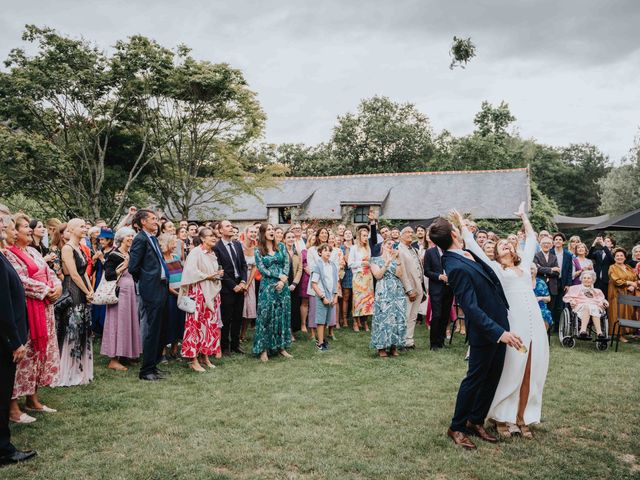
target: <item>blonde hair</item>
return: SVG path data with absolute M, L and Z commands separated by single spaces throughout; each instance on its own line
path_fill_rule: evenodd
M 167 250 L 169 246 L 172 241 L 177 241 L 177 237 L 174 235 L 165 233 L 160 235 L 157 239 L 160 246 L 161 253 Z M 212 229 L 208 227 L 203 227 L 210 230 L 212 230 Z
M 24 223 L 28 225 L 30 221 L 30 218 L 25 214 L 21 212 L 17 213 L 13 216 L 13 220 L 15 224 L 15 227 L 18 228 L 20 224 Z

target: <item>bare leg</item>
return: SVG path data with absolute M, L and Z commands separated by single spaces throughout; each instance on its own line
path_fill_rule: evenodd
M 348 310 L 349 302 L 351 295 L 351 289 L 345 288 L 344 290 L 343 288 L 342 307 L 342 322 L 343 327 L 348 327 Z
M 363 317 L 364 326 L 365 332 L 369 332 L 368 317 L 364 316 L 366 317 Z
M 360 318 L 362 317 L 357 316 L 353 316 L 353 329 L 355 332 L 359 332 L 360 330 Z
M 189 363 L 189 367 L 195 371 L 200 372 L 205 372 L 205 370 L 200 364 L 196 355 Z
M 316 328 L 310 328 L 311 336 L 310 334 L 310 339 L 313 340 L 316 338 Z
M 117 357 L 113 357 L 115 358 L 111 358 L 107 366 L 108 369 L 112 369 L 118 371 L 127 371 L 128 369 L 127 367 L 121 364 Z
M 307 332 L 307 322 L 309 306 L 309 299 L 307 298 L 303 298 L 302 297 L 300 306 L 301 322 L 301 331 L 303 332 Z
M 268 356 L 267 351 L 263 351 L 260 355 L 260 357 L 259 357 L 261 362 L 267 362 L 268 360 Z
M 580 334 L 586 333 L 587 331 L 588 324 L 590 319 L 590 314 L 588 310 L 583 308 L 578 316 L 579 316 L 580 320 Z
M 240 335 L 240 341 L 244 341 L 246 336 L 246 331 L 247 333 L 249 323 L 249 319 L 245 318 L 243 318 L 242 323 Z
M 317 325 L 317 342 L 320 346 L 321 345 L 324 343 L 324 332 L 325 326 L 323 325 Z
M 19 419 L 23 412 L 21 410 L 19 406 L 18 401 L 17 399 L 13 399 L 10 401 L 9 410 L 9 417 L 14 420 L 15 420 Z
M 214 366 L 209 359 L 208 355 L 204 355 L 203 358 L 204 362 L 203 362 L 207 367 L 211 368 L 215 368 L 215 364 Z
M 522 383 L 520 388 L 518 410 L 516 420 L 516 422 L 521 431 L 523 438 L 532 438 L 532 434 L 524 422 L 524 413 L 528 402 L 528 398 L 530 391 L 531 356 L 531 345 L 530 343 L 527 361 Z
M 38 396 L 37 391 L 32 395 L 27 395 L 26 398 L 26 406 L 33 409 L 40 410 L 43 408 L 43 405 L 39 400 Z
M 599 316 L 592 316 L 591 318 L 597 335 L 602 335 L 602 329 L 601 325 L 600 318 Z

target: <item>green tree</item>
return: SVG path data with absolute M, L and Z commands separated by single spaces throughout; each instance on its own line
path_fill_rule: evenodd
M 330 166 L 335 167 L 333 174 L 356 174 L 417 171 L 424 170 L 433 154 L 432 131 L 428 118 L 411 103 L 398 104 L 386 97 L 376 96 L 361 102 L 356 113 L 348 113 L 338 117 L 338 123 L 334 128 L 331 144 L 331 159 Z
M 506 129 L 517 119 L 512 114 L 507 103 L 503 101 L 496 107 L 484 100 L 481 105 L 481 110 L 475 115 L 474 122 L 476 126 L 476 133 L 482 137 L 486 137 L 493 136 L 497 139 L 505 138 L 509 135 Z

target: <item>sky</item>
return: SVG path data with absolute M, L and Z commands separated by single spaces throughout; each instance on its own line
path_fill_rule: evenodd
M 506 0 L 502 1 L 368 0 L 235 0 L 71 1 L 2 0 L 3 13 L 0 19 L 0 59 L 4 59 L 12 48 L 22 46 L 21 33 L 25 24 L 46 25 L 72 37 L 83 37 L 105 48 L 133 34 L 143 34 L 170 48 L 184 42 L 198 59 L 228 63 L 242 70 L 268 116 L 264 141 L 314 144 L 329 140 L 338 115 L 356 111 L 360 100 L 382 94 L 398 102 L 411 102 L 429 118 L 436 134 L 445 128 L 457 136 L 473 132 L 473 118 L 484 100 L 497 104 L 505 100 L 517 119 L 515 126 L 521 136 L 557 146 L 588 142 L 596 145 L 616 163 L 630 150 L 640 128 L 640 0 Z M 452 36 L 471 37 L 477 53 L 466 69 L 449 69 Z

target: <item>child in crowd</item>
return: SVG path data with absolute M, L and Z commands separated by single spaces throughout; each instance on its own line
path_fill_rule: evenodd
M 324 352 L 328 350 L 328 345 L 324 337 L 325 326 L 329 324 L 338 300 L 338 272 L 335 263 L 330 261 L 332 249 L 328 244 L 323 243 L 316 249 L 321 261 L 314 266 L 311 277 L 312 288 L 316 294 L 314 300 L 316 304 L 315 320 L 317 327 L 317 347 L 320 352 Z

